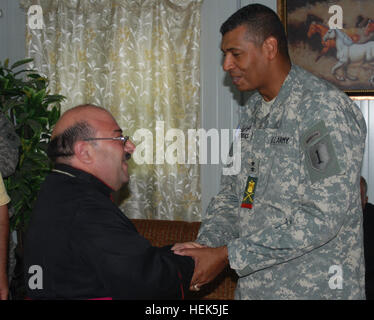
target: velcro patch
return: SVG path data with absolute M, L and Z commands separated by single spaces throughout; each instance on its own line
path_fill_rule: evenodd
M 324 121 L 320 121 L 310 129 L 305 132 L 301 139 L 302 144 L 302 148 L 305 153 L 305 165 L 310 177 L 312 184 L 320 180 L 340 173 L 340 169 L 334 147 L 329 133 L 325 126 Z
M 285 136 L 272 136 L 270 140 L 270 144 L 273 145 L 287 145 L 291 144 L 292 140 L 291 137 Z
M 320 171 L 324 171 L 327 167 L 331 159 L 331 158 L 328 147 L 328 140 L 327 142 L 325 138 L 320 141 L 314 145 L 312 145 L 309 149 L 309 155 L 311 162 L 313 168 Z

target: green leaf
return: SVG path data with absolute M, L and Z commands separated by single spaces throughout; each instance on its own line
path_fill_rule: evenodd
M 33 74 L 28 74 L 27 77 L 38 80 L 40 79 L 45 80 L 45 78 L 40 76 L 40 75 L 36 73 L 31 73 Z
M 33 104 L 34 104 L 36 108 L 40 109 L 42 106 L 43 100 L 46 94 L 46 89 L 43 89 L 33 95 L 31 100 Z
M 34 60 L 31 58 L 27 59 L 26 59 L 18 61 L 11 66 L 11 69 L 13 69 L 19 66 L 32 62 Z
M 42 125 L 42 123 L 37 121 L 37 120 L 32 119 L 28 119 L 26 122 L 32 129 L 35 132 L 39 132 L 42 128 L 43 123 Z
M 19 71 L 15 73 L 14 72 L 14 76 L 16 76 L 22 73 L 27 72 L 34 72 L 34 70 L 30 69 L 24 69 Z
M 11 220 L 11 230 L 26 228 L 33 206 L 41 185 L 51 167 L 51 163 L 46 154 L 47 144 L 50 140 L 51 130 L 60 117 L 61 110 L 60 103 L 66 98 L 57 94 L 49 94 L 48 87 L 48 79 L 41 76 L 36 72 L 32 70 L 22 70 L 15 72 L 12 69 L 32 61 L 31 59 L 25 59 L 17 62 L 12 65 L 11 69 L 8 69 L 9 61 L 5 61 L 3 65 L 0 64 L 0 105 L 3 112 L 10 112 L 9 117 L 16 125 L 16 131 L 20 138 L 21 142 L 19 160 L 15 173 L 4 180 L 9 195 L 11 199 L 9 207 L 14 214 Z

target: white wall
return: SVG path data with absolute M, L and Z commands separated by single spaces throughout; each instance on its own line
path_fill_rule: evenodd
M 362 112 L 365 118 L 367 126 L 367 134 L 365 151 L 363 165 L 361 173 L 366 180 L 368 185 L 368 192 L 369 202 L 374 203 L 374 169 L 372 165 L 370 167 L 370 163 L 373 163 L 374 159 L 374 100 L 365 100 L 363 101 L 356 101 Z
M 2 11 L 2 17 L 0 17 L 0 61 L 3 62 L 7 58 L 9 58 L 11 64 L 18 60 L 24 59 L 25 55 L 25 41 L 26 19 L 24 12 L 19 8 L 19 4 L 18 0 L 0 0 L 0 8 Z
M 237 10 L 238 6 L 237 1 L 217 0 L 204 0 L 202 7 L 201 25 L 202 23 L 201 33 L 201 127 L 207 130 L 212 128 L 219 129 L 235 129 L 238 122 L 238 105 L 241 99 L 240 95 L 235 89 L 223 84 L 229 82 L 222 69 L 222 54 L 220 48 L 220 43 L 221 37 L 219 31 L 220 25 L 232 14 Z M 211 197 L 217 194 L 220 181 L 220 173 L 221 165 L 216 165 L 208 164 L 206 165 L 201 165 L 201 171 L 202 201 L 203 215 Z

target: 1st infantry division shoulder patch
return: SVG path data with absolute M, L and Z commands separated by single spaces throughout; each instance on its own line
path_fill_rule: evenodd
M 301 139 L 302 148 L 305 153 L 305 164 L 311 180 L 312 184 L 320 180 L 340 173 L 340 169 L 334 147 L 329 133 L 325 125 L 324 121 L 320 121 L 304 133 Z

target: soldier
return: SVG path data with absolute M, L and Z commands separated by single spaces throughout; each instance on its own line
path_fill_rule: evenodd
M 10 200 L 10 199 L 6 192 L 2 177 L 7 177 L 13 173 L 18 163 L 18 155 L 19 139 L 15 131 L 13 126 L 0 110 L 0 300 L 7 300 L 9 289 L 7 271 L 7 259 L 9 235 L 9 220 L 7 204 Z
M 19 157 L 18 149 L 20 145 L 19 138 L 15 132 L 14 126 L 11 123 L 0 110 L 0 171 L 4 179 L 14 173 L 15 170 L 18 163 L 18 155 Z
M 241 135 L 241 170 L 239 174 L 230 176 L 222 175 L 220 192 L 210 203 L 198 234 L 197 243 L 175 245 L 174 249 L 177 254 L 193 256 L 195 262 L 195 271 L 191 283 L 191 289 L 199 290 L 200 286 L 209 282 L 229 264 L 239 276 L 235 299 L 365 299 L 362 221 L 359 187 L 366 132 L 366 125 L 360 110 L 348 96 L 329 83 L 292 64 L 289 57 L 285 31 L 276 13 L 262 5 L 254 4 L 245 7 L 233 14 L 221 27 L 222 39 L 221 48 L 224 55 L 223 69 L 231 76 L 233 82 L 240 91 L 257 90 L 250 98 L 247 109 L 243 112 L 240 121 Z

